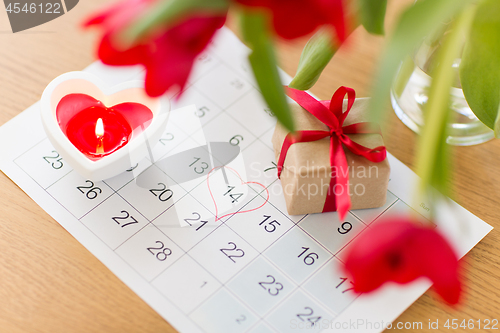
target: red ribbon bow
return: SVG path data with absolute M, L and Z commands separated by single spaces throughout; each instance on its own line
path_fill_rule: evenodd
M 286 87 L 286 94 L 330 129 L 325 131 L 317 130 L 306 130 L 288 134 L 284 141 L 278 163 L 278 177 L 280 177 L 288 150 L 292 144 L 300 142 L 311 142 L 330 137 L 330 165 L 344 171 L 348 168 L 345 154 L 342 144 L 355 154 L 362 156 L 373 162 L 382 162 L 386 157 L 386 149 L 383 145 L 372 149 L 363 146 L 351 140 L 346 134 L 382 134 L 375 124 L 364 122 L 342 126 L 349 113 L 355 100 L 355 93 L 353 89 L 342 86 L 333 95 L 331 101 L 318 101 L 306 92 Z M 343 220 L 351 205 L 348 183 L 348 172 L 332 172 L 329 187 L 324 205 L 323 212 L 338 211 L 341 220 Z M 348 97 L 347 109 L 343 113 L 343 101 L 346 93 Z M 338 194 L 335 190 L 337 185 L 341 186 L 342 191 Z

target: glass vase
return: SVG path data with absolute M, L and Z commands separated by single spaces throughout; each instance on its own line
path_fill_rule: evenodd
M 421 45 L 412 57 L 408 57 L 402 64 L 391 88 L 391 102 L 396 114 L 404 124 L 418 134 L 424 122 L 423 108 L 427 102 L 432 78 L 428 75 L 436 64 L 436 55 L 440 48 L 441 44 L 439 39 L 433 43 L 425 42 Z M 466 146 L 479 144 L 494 138 L 494 133 L 476 117 L 466 102 L 460 83 L 458 71 L 461 59 L 457 58 L 452 65 L 455 72 L 455 81 L 450 92 L 450 102 L 451 116 L 448 125 L 448 132 L 447 143 L 453 145 Z

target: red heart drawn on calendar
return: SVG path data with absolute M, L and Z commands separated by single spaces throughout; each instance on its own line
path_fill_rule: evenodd
M 230 167 L 226 166 L 219 166 L 214 168 L 208 173 L 207 178 L 207 184 L 210 195 L 215 208 L 215 222 L 225 217 L 232 215 L 254 211 L 264 206 L 269 200 L 269 191 L 263 184 L 256 182 L 251 181 L 249 182 L 245 182 L 237 171 Z M 218 211 L 218 207 L 217 202 L 212 192 L 210 184 L 210 174 L 218 169 L 222 169 L 220 168 L 225 168 L 229 170 L 235 174 L 239 179 L 241 183 L 240 185 L 248 185 L 252 184 L 261 187 L 266 193 L 266 198 L 264 202 L 260 205 L 256 207 L 244 210 L 228 213 L 218 217 L 219 212 Z

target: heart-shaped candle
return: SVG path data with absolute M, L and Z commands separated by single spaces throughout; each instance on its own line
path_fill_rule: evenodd
M 63 132 L 77 149 L 90 159 L 95 161 L 114 152 L 127 144 L 131 138 L 133 131 L 138 134 L 147 128 L 151 122 L 153 115 L 152 111 L 147 107 L 139 103 L 128 102 L 118 104 L 108 108 L 100 101 L 92 97 L 85 94 L 70 94 L 63 97 L 58 104 L 56 110 L 57 121 Z
M 143 159 L 158 141 L 166 126 L 170 104 L 167 97 L 154 98 L 148 97 L 143 88 L 143 81 L 129 81 L 109 88 L 104 82 L 94 75 L 84 72 L 71 72 L 62 75 L 52 81 L 44 91 L 41 101 L 42 121 L 48 137 L 61 156 L 77 171 L 89 179 L 98 180 L 109 178 L 127 170 Z

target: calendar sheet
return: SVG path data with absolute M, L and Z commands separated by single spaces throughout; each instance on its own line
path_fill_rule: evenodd
M 412 202 L 412 193 L 417 176 L 389 153 L 392 171 L 386 203 L 382 208 L 351 211 L 344 221 L 339 221 L 336 213 L 289 216 L 286 210 L 280 182 L 277 178 L 271 139 L 276 120 L 262 101 L 246 60 L 247 49 L 228 29 L 222 29 L 207 52 L 199 57 L 185 93 L 181 98 L 172 100 L 172 110 L 166 131 L 149 156 L 128 171 L 108 180 L 96 182 L 83 178 L 69 167 L 51 145 L 42 128 L 38 102 L 0 128 L 0 169 L 155 310 L 181 332 L 254 333 L 312 331 L 341 331 L 380 332 L 430 287 L 429 281 L 422 279 L 404 287 L 391 284 L 374 293 L 357 297 L 351 290 L 351 284 L 339 268 L 350 242 L 385 215 L 412 211 L 429 219 L 429 202 Z M 440 227 L 462 257 L 490 231 L 491 227 L 452 201 L 437 203 L 436 215 Z M 96 62 L 86 69 L 112 85 L 145 75 L 139 68 L 110 68 Z M 221 158 L 225 167 L 215 167 Z M 284 82 L 290 79 L 283 73 Z

